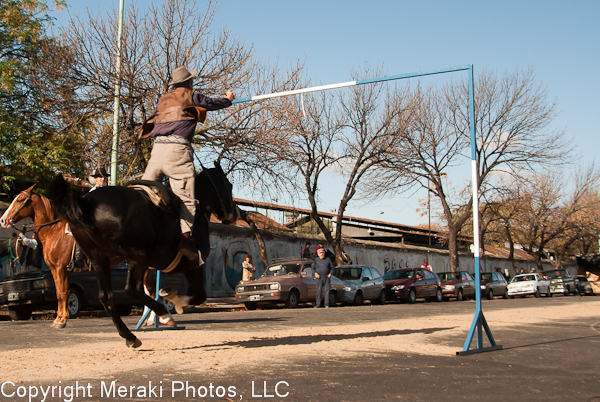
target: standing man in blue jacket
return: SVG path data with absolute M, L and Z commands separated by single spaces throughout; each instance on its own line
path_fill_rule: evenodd
M 325 257 L 325 248 L 320 248 L 317 253 L 318 257 L 313 261 L 312 268 L 312 272 L 316 279 L 316 308 L 320 307 L 322 298 L 322 290 L 324 286 L 325 308 L 329 308 L 330 279 L 334 268 L 331 260 Z

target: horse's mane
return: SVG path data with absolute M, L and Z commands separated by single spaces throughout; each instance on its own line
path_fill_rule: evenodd
M 43 204 L 47 214 L 50 221 L 56 220 L 56 216 L 48 198 L 44 196 L 38 194 L 38 195 L 42 201 Z

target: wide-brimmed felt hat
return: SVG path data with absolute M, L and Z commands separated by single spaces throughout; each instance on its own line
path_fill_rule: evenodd
M 93 172 L 91 176 L 94 177 L 107 177 L 109 176 L 105 169 L 103 167 L 99 167 Z
M 168 85 L 173 85 L 184 82 L 197 77 L 197 70 L 188 70 L 185 66 L 180 66 L 175 69 L 172 73 L 172 81 Z

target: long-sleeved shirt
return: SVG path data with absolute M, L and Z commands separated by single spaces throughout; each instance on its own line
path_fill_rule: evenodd
M 156 124 L 152 132 L 152 136 L 176 135 L 184 137 L 191 142 L 195 133 L 196 122 L 192 120 L 184 120 L 182 121 L 178 121 Z M 214 111 L 229 107 L 233 104 L 228 98 L 210 98 L 198 92 L 194 92 L 192 98 L 195 105 L 204 108 L 208 111 Z
M 32 249 L 36 249 L 38 244 L 37 240 L 28 238 L 24 235 L 22 235 L 21 238 L 22 241 L 24 246 Z
M 312 267 L 313 276 L 316 272 L 321 276 L 326 276 L 333 272 L 334 267 L 330 259 L 326 257 L 322 259 L 318 256 L 313 262 Z

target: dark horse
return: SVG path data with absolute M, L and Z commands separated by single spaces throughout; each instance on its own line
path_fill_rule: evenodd
M 48 183 L 48 194 L 54 208 L 69 224 L 76 240 L 96 271 L 100 290 L 99 297 L 121 336 L 126 339 L 126 346 L 137 348 L 142 344 L 124 324 L 115 307 L 110 277 L 111 260 L 121 259 L 127 262 L 128 270 L 126 292 L 154 311 L 163 324 L 174 325 L 173 319 L 162 303 L 156 301 L 144 293 L 143 278 L 149 267 L 165 271 L 177 257 L 181 230 L 178 215 L 155 206 L 144 193 L 129 187 L 102 187 L 81 197 L 74 192 L 62 176 L 58 175 Z M 214 212 L 223 223 L 227 224 L 237 220 L 237 210 L 232 198 L 232 187 L 219 165 L 215 163 L 215 169 L 206 169 L 196 177 L 196 197 L 199 203 L 195 220 L 201 228 L 206 213 Z M 171 272 L 182 272 L 190 284 L 190 304 L 200 304 L 206 299 L 203 270 L 198 265 L 198 260 L 190 262 L 187 258 L 182 258 Z M 196 248 L 206 248 L 209 234 L 195 227 L 194 232 Z

